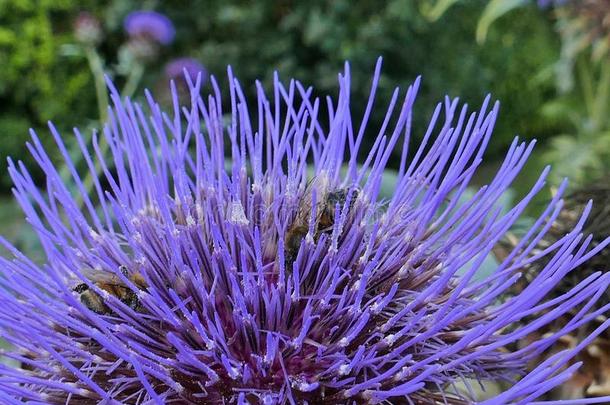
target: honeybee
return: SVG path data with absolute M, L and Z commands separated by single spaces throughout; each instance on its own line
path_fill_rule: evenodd
M 343 188 L 330 191 L 324 193 L 316 205 L 316 216 L 314 233 L 313 237 L 316 242 L 322 234 L 331 234 L 335 223 L 337 205 L 341 210 L 347 209 L 349 214 L 358 196 L 358 189 L 354 187 L 352 188 Z M 308 186 L 304 193 L 295 220 L 289 228 L 285 236 L 285 267 L 288 271 L 292 271 L 292 265 L 296 258 L 302 241 L 309 232 L 309 224 L 311 212 L 313 209 L 311 199 L 311 193 Z M 345 206 L 349 195 L 349 207 Z
M 97 272 L 92 274 L 90 278 L 98 288 L 107 292 L 112 295 L 131 308 L 137 311 L 141 311 L 142 307 L 136 293 L 123 283 L 120 278 L 115 275 L 101 272 Z M 94 291 L 85 283 L 81 283 L 72 289 L 80 295 L 80 301 L 88 308 L 94 312 L 106 315 L 112 314 L 112 312 L 105 303 L 103 297 Z M 120 266 L 121 273 L 142 290 L 146 290 L 147 286 L 143 276 L 137 272 L 130 274 L 126 266 Z

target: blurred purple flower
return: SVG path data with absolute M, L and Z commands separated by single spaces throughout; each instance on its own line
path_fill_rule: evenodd
M 538 5 L 543 8 L 552 6 L 559 7 L 567 4 L 572 1 L 570 0 L 538 0 Z
M 173 115 L 166 115 L 148 93 L 148 110 L 110 90 L 114 105 L 103 134 L 113 154 L 108 161 L 100 151 L 97 136 L 92 151 L 77 130 L 76 137 L 90 171 L 102 166 L 104 178 L 94 177 L 94 193 L 88 194 L 58 132 L 50 128 L 74 180 L 67 186 L 35 133 L 30 149 L 46 175 L 47 190 L 42 194 L 23 164 L 10 161 L 9 170 L 15 184 L 15 194 L 47 253 L 46 265 L 38 266 L 4 241 L 14 259 L 0 259 L 0 335 L 15 347 L 3 355 L 24 364 L 21 370 L 0 364 L 0 398 L 6 402 L 240 404 L 472 403 L 471 394 L 455 392 L 453 383 L 470 379 L 510 381 L 512 387 L 483 404 L 528 403 L 567 379 L 578 365 L 564 367 L 607 323 L 572 350 L 559 352 L 528 373 L 526 363 L 555 344 L 561 336 L 596 318 L 609 308 L 592 309 L 592 305 L 609 286 L 610 273 L 593 273 L 567 293 L 548 301 L 544 297 L 570 271 L 608 244 L 608 239 L 591 251 L 581 232 L 583 220 L 559 240 L 533 257 L 529 254 L 560 212 L 562 187 L 514 251 L 483 280 L 478 280 L 483 261 L 544 184 L 547 168 L 526 197 L 504 214 L 497 202 L 524 165 L 534 145 L 514 141 L 494 180 L 469 198 L 464 193 L 489 141 L 499 105 L 471 113 L 450 98 L 437 106 L 423 141 L 412 154 L 408 149 L 413 106 L 420 80 L 408 88 L 400 104 L 395 91 L 381 129 L 367 126 L 380 76 L 379 62 L 364 117 L 359 122 L 350 108 L 350 70 L 339 76 L 339 100 L 327 99 L 327 119 L 319 119 L 323 107 L 310 89 L 293 80 L 287 87 L 275 78 L 272 99 L 257 85 L 256 109 L 250 113 L 240 85 L 229 70 L 230 108 L 223 112 L 222 97 L 213 78 L 214 94 L 202 99 L 198 82 L 191 84 L 191 105 L 183 108 L 175 101 Z M 519 269 L 534 259 L 553 257 L 521 294 L 512 297 L 504 294 L 519 277 Z M 512 353 L 505 348 L 569 312 L 567 324 Z M 399 172 L 394 196 L 386 202 L 378 196 L 388 160 L 395 159 Z M 365 133 L 378 133 L 373 146 L 362 151 Z M 79 208 L 71 189 L 84 198 L 84 209 Z
M 164 15 L 160 13 L 152 11 L 135 11 L 126 16 L 124 23 L 124 27 L 131 38 L 152 40 L 161 44 L 166 45 L 173 41 L 175 34 L 175 30 L 171 20 Z
M 185 71 L 191 81 L 195 81 L 199 73 L 201 73 L 202 81 L 202 85 L 207 79 L 207 71 L 201 63 L 195 59 L 186 57 L 172 60 L 165 66 L 165 75 L 170 79 L 184 79 L 185 75 Z

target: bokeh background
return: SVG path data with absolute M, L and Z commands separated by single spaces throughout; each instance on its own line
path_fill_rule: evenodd
M 605 186 L 608 192 L 610 164 L 610 0 L 342 0 L 326 1 L 256 0 L 199 0 L 187 1 L 0 0 L 0 232 L 34 259 L 40 255 L 35 238 L 11 196 L 11 182 L 4 163 L 9 156 L 35 168 L 25 146 L 32 128 L 45 144 L 54 144 L 46 122 L 53 121 L 78 166 L 84 165 L 71 129 L 77 126 L 89 139 L 104 120 L 107 103 L 104 74 L 126 95 L 140 100 L 148 88 L 160 102 L 169 105 L 168 80 L 175 79 L 177 87 L 184 86 L 183 67 L 192 77 L 201 72 L 206 92 L 211 90 L 210 74 L 226 89 L 226 69 L 229 64 L 247 93 L 254 95 L 256 79 L 269 89 L 275 71 L 286 80 L 293 77 L 313 86 L 317 95 L 337 94 L 337 74 L 350 60 L 353 93 L 350 104 L 357 113 L 365 108 L 376 58 L 385 58 L 377 100 L 389 100 L 396 85 L 404 89 L 419 75 L 423 77 L 413 122 L 414 143 L 422 136 L 435 106 L 445 95 L 458 96 L 476 110 L 487 94 L 501 101 L 501 112 L 486 157 L 475 183 L 483 184 L 494 171 L 515 136 L 540 142 L 518 182 L 504 199 L 507 205 L 526 192 L 545 165 L 553 165 L 545 200 L 566 174 L 571 178 L 570 191 Z M 151 32 L 130 28 L 128 16 L 153 11 Z M 372 118 L 373 129 L 383 120 L 384 109 L 377 109 Z M 524 226 L 541 205 L 532 204 L 522 221 Z M 610 210 L 599 215 L 608 223 L 600 232 L 608 234 Z M 559 397 L 582 396 L 582 387 Z M 600 375 L 600 365 L 595 363 L 590 374 Z M 597 203 L 609 205 L 610 192 Z M 33 172 L 44 186 L 43 172 Z M 490 269 L 498 263 L 489 257 Z
M 181 81 L 181 62 L 188 58 L 199 65 L 206 79 L 210 73 L 217 77 L 221 86 L 226 85 L 226 69 L 229 64 L 248 92 L 253 93 L 256 79 L 269 87 L 275 68 L 282 78 L 296 78 L 315 87 L 318 94 L 336 94 L 336 76 L 347 59 L 351 63 L 354 91 L 352 106 L 363 111 L 375 60 L 380 55 L 385 58 L 379 99 L 389 99 L 395 86 L 405 87 L 419 75 L 424 77 L 416 108 L 415 137 L 422 135 L 433 108 L 445 95 L 458 96 L 476 108 L 488 92 L 502 103 L 501 114 L 487 154 L 487 166 L 493 168 L 515 135 L 541 141 L 527 172 L 533 178 L 546 163 L 555 166 L 551 179 L 555 184 L 567 173 L 575 184 L 601 180 L 610 152 L 608 113 L 610 90 L 610 68 L 607 59 L 604 26 L 596 27 L 592 10 L 581 10 L 576 6 L 555 6 L 526 1 L 447 0 L 337 1 L 218 1 L 166 2 L 43 0 L 4 0 L 0 2 L 0 104 L 0 161 L 5 162 L 7 155 L 33 166 L 25 145 L 32 127 L 45 142 L 53 143 L 46 124 L 50 119 L 64 136 L 68 146 L 76 146 L 70 129 L 77 126 L 87 133 L 100 126 L 105 106 L 103 73 L 107 73 L 123 92 L 140 99 L 146 87 L 167 103 L 167 82 L 171 78 Z M 168 17 L 176 32 L 168 43 L 154 43 L 154 38 L 135 38 L 125 28 L 125 17 L 137 10 L 154 10 Z M 5 169 L 0 174 L 2 234 L 21 232 L 20 217 L 10 197 L 10 180 Z M 381 121 L 383 111 L 379 108 L 372 121 Z M 16 234 L 26 245 L 29 241 L 28 234 Z M 485 169 L 478 180 L 485 181 Z M 211 87 L 208 79 L 204 92 Z
M 104 118 L 106 102 L 103 74 L 107 74 L 126 95 L 141 99 L 145 87 L 168 104 L 168 79 L 182 80 L 182 67 L 203 71 L 206 92 L 210 87 L 209 74 L 216 76 L 221 86 L 226 86 L 226 65 L 230 65 L 248 92 L 253 93 L 255 79 L 269 87 L 276 69 L 282 79 L 294 77 L 313 86 L 319 94 L 336 94 L 336 76 L 347 59 L 351 64 L 354 92 L 351 103 L 355 110 L 363 110 L 376 57 L 384 56 L 384 66 L 380 84 L 380 99 L 388 99 L 395 86 L 405 87 L 421 74 L 424 79 L 416 106 L 414 137 L 422 136 L 433 108 L 445 95 L 456 96 L 476 108 L 488 93 L 502 102 L 501 113 L 488 151 L 486 163 L 476 181 L 485 182 L 486 172 L 491 173 L 515 135 L 540 142 L 511 199 L 522 194 L 546 164 L 554 165 L 550 183 L 555 185 L 567 174 L 572 180 L 572 188 L 583 184 L 607 181 L 606 173 L 610 165 L 610 62 L 608 56 L 608 24 L 609 0 L 556 1 L 514 0 L 397 0 L 275 1 L 203 0 L 166 2 L 152 1 L 0 0 L 0 163 L 9 156 L 34 166 L 25 146 L 31 127 L 45 142 L 53 143 L 46 122 L 53 121 L 77 157 L 78 153 L 70 128 L 78 127 L 89 136 Z M 0 232 L 29 252 L 35 243 L 11 197 L 11 182 L 3 162 L 0 177 Z M 167 42 L 128 33 L 124 18 L 137 10 L 153 10 L 167 17 L 176 33 Z M 382 120 L 383 110 L 377 109 L 373 122 Z

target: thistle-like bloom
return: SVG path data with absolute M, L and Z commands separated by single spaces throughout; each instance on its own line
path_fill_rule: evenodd
M 129 14 L 124 21 L 124 27 L 130 37 L 140 39 L 144 38 L 166 45 L 173 41 L 175 34 L 175 30 L 171 21 L 164 15 L 160 13 L 152 11 L 136 11 Z
M 171 61 L 165 66 L 165 74 L 169 80 L 178 80 L 182 81 L 186 74 L 193 83 L 196 80 L 198 75 L 201 74 L 202 85 L 207 79 L 207 72 L 204 66 L 197 60 L 193 58 L 184 57 L 182 58 L 178 58 Z
M 0 283 L 0 333 L 14 348 L 3 355 L 22 364 L 20 369 L 0 365 L 0 398 L 7 403 L 29 400 L 47 403 L 105 403 L 255 404 L 472 403 L 471 381 L 505 380 L 512 386 L 485 404 L 529 403 L 567 379 L 579 364 L 563 367 L 608 324 L 604 323 L 573 349 L 556 353 L 528 372 L 525 365 L 564 336 L 608 310 L 592 306 L 609 285 L 610 274 L 593 273 L 560 297 L 544 298 L 564 276 L 608 244 L 607 240 L 588 251 L 590 239 L 580 234 L 585 215 L 564 237 L 533 257 L 529 253 L 559 214 L 562 204 L 558 193 L 511 254 L 490 275 L 481 276 L 480 265 L 544 184 L 545 171 L 525 198 L 506 212 L 496 203 L 523 166 L 534 145 L 514 142 L 492 182 L 468 198 L 463 194 L 481 160 L 499 109 L 486 101 L 478 113 L 469 113 L 453 99 L 438 105 L 420 146 L 409 149 L 412 114 L 419 78 L 401 97 L 398 88 L 387 105 L 374 99 L 381 69 L 378 63 L 364 117 L 356 117 L 350 110 L 350 67 L 339 78 L 339 99 L 322 102 L 296 80 L 284 86 L 276 76 L 270 99 L 257 82 L 257 100 L 249 105 L 238 83 L 229 70 L 230 101 L 227 111 L 214 78 L 210 97 L 200 98 L 200 76 L 194 84 L 188 77 L 192 104 L 181 108 L 174 92 L 174 114 L 166 115 L 148 93 L 148 109 L 121 97 L 111 85 L 113 107 L 102 136 L 113 156 L 105 160 L 95 136 L 92 151 L 78 131 L 74 132 L 89 171 L 100 165 L 104 175 L 94 179 L 94 193 L 88 194 L 58 132 L 50 130 L 73 177 L 67 186 L 35 134 L 30 149 L 46 174 L 46 191 L 41 193 L 22 163 L 9 162 L 16 194 L 47 255 L 46 264 L 37 265 L 5 242 L 15 258 L 2 260 Z M 519 278 L 519 269 L 542 256 L 552 257 L 519 296 L 503 295 Z M 513 352 L 504 348 L 573 311 L 562 327 Z M 392 158 L 399 173 L 393 196 L 387 201 L 379 196 L 384 169 Z M 388 109 L 380 129 L 367 124 L 372 108 Z M 366 133 L 376 141 L 365 151 L 361 146 Z M 75 193 L 83 198 L 83 208 L 76 202 Z

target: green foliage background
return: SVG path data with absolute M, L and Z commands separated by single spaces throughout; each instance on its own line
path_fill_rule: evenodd
M 6 173 L 6 157 L 11 156 L 16 159 L 28 159 L 24 143 L 29 139 L 28 128 L 40 129 L 48 119 L 60 123 L 62 128 L 68 128 L 92 118 L 91 107 L 95 107 L 95 97 L 91 90 L 92 79 L 86 63 L 81 60 L 66 57 L 61 54 L 63 44 L 72 42 L 72 20 L 75 13 L 80 7 L 94 6 L 95 2 L 64 0 L 0 0 L 0 116 L 0 157 L 2 168 L 0 179 L 0 185 L 5 193 L 10 182 Z
M 125 69 L 124 52 L 127 36 L 121 25 L 125 16 L 133 10 L 152 9 L 166 14 L 176 26 L 176 39 L 170 46 L 163 48 L 157 59 L 147 64 L 134 96 L 141 97 L 143 88 L 150 88 L 158 99 L 167 100 L 167 79 L 162 68 L 171 59 L 184 56 L 196 58 L 226 86 L 226 67 L 230 64 L 248 95 L 254 97 L 254 81 L 260 79 L 265 87 L 270 87 L 275 68 L 284 80 L 294 77 L 309 85 L 320 95 L 337 94 L 337 74 L 349 59 L 352 75 L 352 107 L 357 113 L 363 111 L 368 97 L 370 80 L 377 57 L 383 55 L 384 63 L 377 101 L 369 132 L 369 142 L 374 137 L 394 88 L 399 85 L 403 90 L 419 75 L 423 76 L 414 116 L 414 143 L 424 132 L 434 107 L 445 95 L 458 96 L 476 110 L 487 93 L 501 101 L 501 111 L 483 168 L 475 181 L 482 183 L 492 174 L 514 136 L 540 141 L 534 156 L 516 185 L 515 197 L 522 195 L 546 163 L 556 162 L 558 176 L 551 179 L 556 185 L 566 172 L 580 181 L 591 174 L 589 168 L 602 168 L 600 161 L 606 152 L 610 157 L 610 145 L 604 149 L 595 133 L 581 140 L 570 135 L 587 127 L 587 112 L 579 92 L 562 93 L 557 84 L 557 63 L 561 58 L 563 39 L 558 33 L 554 16 L 547 10 L 538 8 L 533 1 L 520 1 L 520 6 L 496 17 L 486 28 L 485 43 L 477 42 L 477 29 L 491 4 L 488 0 L 449 0 L 450 6 L 430 19 L 430 10 L 438 0 L 342 0 L 326 1 L 262 0 L 254 2 L 245 0 L 141 1 L 117 0 L 0 0 L 0 163 L 0 211 L 5 217 L 20 219 L 9 195 L 11 182 L 5 169 L 7 156 L 26 162 L 43 185 L 43 174 L 37 172 L 24 144 L 29 140 L 28 128 L 33 128 L 45 143 L 52 144 L 46 124 L 51 119 L 71 145 L 71 128 L 78 127 L 88 132 L 100 126 L 94 79 L 85 51 L 73 34 L 73 24 L 80 12 L 89 12 L 100 20 L 104 33 L 96 50 L 117 87 L 124 86 L 129 65 Z M 24 247 L 32 244 L 32 236 L 16 234 Z M 588 152 L 592 141 L 600 152 L 595 160 Z M 579 164 L 579 170 L 574 169 L 561 162 Z M 10 233 L 22 229 L 8 226 Z
M 284 79 L 295 77 L 307 84 L 312 84 L 320 94 L 336 94 L 336 76 L 347 59 L 351 63 L 354 91 L 351 103 L 356 110 L 364 109 L 374 62 L 379 55 L 385 57 L 379 100 L 388 100 L 395 85 L 405 89 L 420 73 L 424 80 L 416 107 L 415 136 L 422 133 L 434 106 L 446 94 L 458 96 L 476 108 L 487 93 L 502 101 L 502 110 L 490 151 L 490 157 L 499 156 L 515 134 L 544 139 L 557 132 L 560 121 L 541 115 L 541 105 L 555 92 L 552 75 L 539 74 L 557 58 L 559 43 L 548 17 L 535 7 L 521 9 L 493 25 L 486 46 L 478 46 L 474 39 L 477 20 L 486 0 L 469 1 L 451 8 L 439 20 L 431 22 L 420 12 L 427 4 L 425 0 L 306 1 L 216 1 L 204 0 L 167 2 L 43 0 L 0 0 L 0 60 L 4 61 L 0 74 L 0 100 L 3 106 L 0 116 L 0 158 L 28 159 L 24 144 L 29 137 L 28 128 L 33 127 L 43 139 L 47 138 L 46 123 L 50 119 L 68 136 L 71 127 L 95 127 L 98 116 L 92 75 L 85 58 L 76 45 L 72 32 L 73 21 L 80 11 L 89 11 L 101 19 L 106 34 L 98 49 L 110 71 L 118 63 L 117 50 L 126 39 L 121 21 L 128 12 L 142 8 L 153 8 L 168 15 L 177 27 L 177 38 L 146 71 L 141 85 L 160 92 L 165 82 L 161 69 L 166 60 L 183 55 L 195 57 L 222 80 L 229 63 L 246 88 L 252 93 L 254 79 L 260 79 L 269 86 L 275 68 Z M 0 178 L 1 191 L 7 193 L 10 183 L 4 171 Z M 384 109 L 380 107 L 374 119 L 379 122 Z

